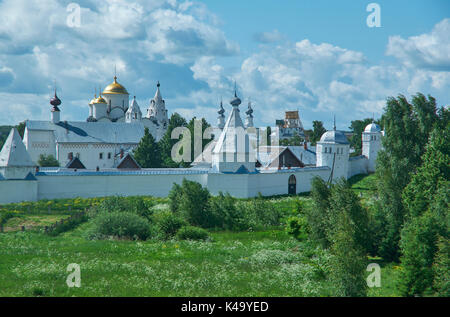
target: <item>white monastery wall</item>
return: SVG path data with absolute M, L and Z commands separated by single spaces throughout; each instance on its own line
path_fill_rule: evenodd
M 124 196 L 149 195 L 159 197 L 166 197 L 171 189 L 174 183 L 181 184 L 183 178 L 201 183 L 202 185 L 206 185 L 206 180 L 207 174 L 179 174 L 173 175 L 159 174 L 153 175 L 82 175 L 78 176 L 70 175 L 48 175 L 36 176 L 39 182 L 38 195 L 38 199 L 74 198 L 77 197 L 99 197 L 119 195 Z
M 368 160 L 367 158 L 363 156 L 359 156 L 359 157 L 350 158 L 349 162 L 347 179 L 355 175 L 360 174 L 367 174 L 368 172 Z
M 37 194 L 38 192 L 38 181 L 22 180 L 0 180 L 0 204 L 15 203 L 25 201 L 36 201 L 38 198 Z

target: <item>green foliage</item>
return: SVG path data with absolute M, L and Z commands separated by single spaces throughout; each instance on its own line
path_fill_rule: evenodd
M 187 125 L 188 130 L 189 129 L 191 137 L 191 157 L 190 162 L 181 162 L 182 167 L 189 167 L 196 157 L 198 155 L 202 152 L 206 145 L 210 142 L 212 138 L 202 138 L 205 136 L 204 133 L 206 129 L 210 127 L 210 124 L 203 118 L 202 117 L 201 121 L 195 117 L 193 117 L 189 122 Z M 201 148 L 198 149 L 199 153 L 195 153 L 194 143 L 195 141 L 195 126 L 196 122 L 201 124 L 197 128 L 202 135 L 200 135 L 201 139 Z M 201 125 L 201 129 L 198 129 L 200 127 Z
M 360 248 L 362 250 L 367 253 L 372 251 L 372 238 L 369 233 L 369 218 L 367 210 L 361 206 L 359 199 L 352 189 L 347 181 L 341 178 L 337 183 L 333 185 L 331 189 L 329 219 L 329 227 L 328 229 L 329 241 L 332 241 L 331 237 L 336 235 L 334 231 L 338 229 L 334 224 L 339 222 L 342 217 L 342 214 L 346 214 L 352 226 L 352 231 L 354 235 L 353 240 Z
M 48 235 L 52 236 L 56 236 L 64 232 L 66 232 L 72 230 L 89 219 L 88 215 L 84 214 L 82 215 L 63 220 L 63 222 L 59 224 L 52 230 L 48 232 Z
M 207 188 L 203 188 L 199 183 L 183 179 L 181 187 L 173 187 L 173 192 L 179 191 L 180 193 L 171 195 L 171 206 L 176 206 L 177 210 L 172 210 L 180 213 L 184 219 L 186 219 L 189 224 L 206 228 L 214 227 L 214 218 L 212 213 L 208 206 L 209 192 Z
M 434 218 L 431 212 L 426 212 L 422 215 L 414 218 L 406 223 L 402 231 L 401 246 L 402 254 L 401 261 L 403 269 L 400 281 L 400 291 L 403 296 L 410 296 L 421 295 L 433 285 L 433 274 L 432 265 L 435 253 L 437 252 L 437 243 L 440 226 L 436 218 Z
M 186 224 L 184 220 L 177 215 L 169 211 L 166 211 L 155 215 L 154 221 L 163 239 L 168 239 L 173 238 L 176 234 L 178 230 Z
M 299 146 L 303 145 L 304 140 L 303 138 L 299 136 L 297 132 L 294 132 L 294 134 L 291 138 L 285 139 L 280 140 L 280 145 L 283 146 Z
M 306 219 L 303 217 L 296 216 L 292 216 L 287 219 L 286 226 L 286 232 L 290 235 L 291 235 L 296 239 L 300 241 L 305 241 L 308 235 L 308 225 Z
M 331 250 L 333 254 L 331 264 L 332 266 L 330 279 L 333 283 L 335 296 L 357 297 L 366 295 L 367 287 L 365 277 L 365 271 L 367 263 L 360 241 L 355 241 L 355 238 L 358 234 L 349 213 L 341 212 L 335 218 L 335 228 L 332 232 L 330 239 L 332 242 Z
M 157 168 L 161 167 L 161 154 L 159 146 L 150 132 L 148 128 L 145 128 L 144 135 L 140 141 L 137 147 L 134 151 L 134 157 L 137 162 L 141 167 L 146 168 Z
M 179 184 L 173 183 L 173 185 L 168 195 L 169 201 L 170 210 L 175 213 L 179 212 L 181 199 L 183 193 L 182 188 Z
M 0 226 L 3 225 L 10 219 L 17 216 L 17 213 L 7 211 L 5 212 L 0 212 Z
M 171 153 L 173 146 L 179 141 L 171 138 L 172 131 L 178 127 L 187 127 L 187 122 L 181 115 L 177 113 L 173 113 L 169 120 L 168 128 L 165 134 L 159 142 L 159 145 L 161 152 L 162 167 L 170 168 L 179 167 L 179 163 L 174 162 L 171 157 Z
M 402 200 L 402 192 L 411 180 L 411 176 L 422 163 L 421 157 L 425 151 L 425 146 L 434 125 L 442 126 L 443 122 L 447 116 L 445 110 L 437 111 L 435 99 L 430 96 L 426 97 L 421 94 L 416 94 L 412 99 L 411 104 L 402 94 L 397 98 L 388 98 L 382 120 L 385 131 L 385 135 L 382 140 L 384 149 L 378 153 L 377 162 L 377 171 L 379 200 L 376 205 L 377 210 L 376 215 L 381 230 L 379 234 L 380 242 L 377 247 L 378 253 L 386 260 L 397 260 L 399 256 L 399 249 L 400 231 L 405 219 L 407 212 Z
M 321 137 L 326 131 L 326 130 L 323 125 L 322 121 L 318 121 L 314 120 L 313 123 L 313 131 L 311 137 L 311 144 L 314 145 L 319 141 Z
M 59 167 L 60 165 L 53 155 L 48 155 L 40 154 L 37 164 L 42 167 Z
M 228 192 L 224 195 L 221 191 L 218 196 L 210 198 L 208 207 L 211 211 L 213 215 L 214 223 L 214 227 L 227 230 L 238 231 L 244 230 L 248 228 L 248 224 L 245 218 L 244 219 L 245 214 L 238 209 L 236 205 L 236 199 L 232 197 Z
M 357 120 L 351 121 L 351 124 L 349 128 L 353 133 L 352 137 L 350 140 L 350 147 L 354 148 L 355 150 L 354 156 L 355 155 L 361 155 L 362 151 L 362 133 L 367 125 L 373 122 L 372 118 L 367 118 L 362 120 Z M 375 122 L 378 124 L 381 122 Z
M 436 295 L 442 297 L 450 297 L 450 246 L 448 238 L 440 237 L 438 243 L 438 252 L 436 253 L 435 260 L 433 267 L 434 277 L 435 275 L 433 286 L 436 292 Z
M 134 239 L 145 240 L 150 237 L 150 224 L 148 220 L 133 213 L 127 212 L 114 211 L 109 213 L 103 212 L 96 216 L 94 220 L 94 225 L 90 236 L 91 238 L 102 239 L 110 237 Z
M 201 228 L 196 227 L 192 226 L 187 226 L 183 227 L 177 232 L 176 237 L 180 240 L 206 240 L 210 237 L 207 231 Z
M 438 240 L 440 236 L 448 240 L 449 232 L 448 225 L 450 221 L 448 212 L 449 208 L 450 195 L 449 182 L 446 182 L 441 182 L 430 206 L 428 210 L 418 216 L 410 217 L 404 226 L 401 239 L 401 248 L 402 254 L 401 261 L 404 268 L 401 280 L 400 288 L 401 294 L 407 296 L 420 295 L 431 292 L 432 287 L 435 279 L 439 278 L 435 273 L 432 266 L 438 250 Z
M 310 234 L 312 239 L 318 242 L 322 247 L 326 248 L 330 245 L 327 235 L 329 224 L 329 216 L 330 200 L 331 192 L 326 183 L 319 177 L 315 177 L 312 181 L 311 186 L 311 196 L 313 200 L 313 208 L 310 208 L 307 212 L 307 219 L 311 232 Z
M 405 189 L 403 193 L 403 201 L 409 212 L 412 217 L 418 216 L 426 210 L 434 200 L 434 197 L 438 186 L 441 182 L 450 180 L 450 124 L 443 130 L 435 128 L 431 134 L 428 145 L 426 147 L 426 151 L 422 158 L 423 163 L 418 169 Z
M 256 230 L 273 226 L 279 226 L 281 223 L 282 214 L 280 210 L 276 208 L 267 200 L 259 193 L 258 197 L 250 199 L 244 202 L 239 202 L 237 206 L 239 213 L 243 215 L 244 221 L 249 228 Z

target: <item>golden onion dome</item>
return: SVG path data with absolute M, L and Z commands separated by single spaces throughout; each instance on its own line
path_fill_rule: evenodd
M 103 94 L 128 94 L 128 93 L 124 86 L 123 86 L 117 82 L 117 78 L 115 75 L 114 80 L 114 82 L 108 85 L 103 92 Z
M 107 103 L 105 99 L 101 96 L 100 95 L 97 99 L 96 98 L 94 103 L 102 103 L 106 104 Z

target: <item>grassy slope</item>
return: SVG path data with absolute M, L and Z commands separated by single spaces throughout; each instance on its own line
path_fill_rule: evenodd
M 213 233 L 214 242 L 203 242 L 171 241 L 167 242 L 97 241 L 89 241 L 82 236 L 88 224 L 84 224 L 79 228 L 60 237 L 54 238 L 31 232 L 23 232 L 0 235 L 0 286 L 0 296 L 32 296 L 38 294 L 46 296 L 240 296 L 275 296 L 326 295 L 329 288 L 318 274 L 314 258 L 305 256 L 300 243 L 288 237 L 283 231 L 275 230 L 260 232 L 226 233 Z M 73 262 L 81 265 L 82 288 L 67 288 L 65 281 L 67 275 L 66 266 Z
M 135 242 L 131 241 L 92 241 L 85 239 L 84 234 L 90 225 L 86 223 L 75 230 L 56 237 L 49 237 L 35 232 L 21 232 L 0 234 L 0 296 L 149 296 L 330 296 L 330 287 L 320 273 L 320 265 L 326 264 L 327 252 L 315 251 L 289 237 L 281 230 L 233 233 L 221 232 L 212 233 L 214 242 L 158 241 Z M 395 285 L 399 270 L 394 264 L 382 264 L 380 259 L 369 259 L 368 262 L 379 262 L 382 267 L 382 287 L 369 289 L 368 296 L 397 296 Z M 362 193 L 363 203 L 368 207 L 373 203 L 374 189 L 374 175 L 366 177 L 357 176 L 351 179 L 353 189 Z M 66 268 L 69 263 L 77 263 L 81 265 L 82 288 L 68 288 L 65 282 L 67 275 Z M 293 209 L 296 199 L 291 197 L 269 198 L 278 208 L 288 211 Z M 310 206 L 311 200 L 307 197 L 299 197 L 305 207 Z

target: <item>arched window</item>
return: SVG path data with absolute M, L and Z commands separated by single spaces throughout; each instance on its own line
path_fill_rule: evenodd
M 288 180 L 288 194 L 292 195 L 293 193 L 295 196 L 296 192 L 296 179 L 295 175 L 290 175 L 289 179 Z
M 296 179 L 295 175 L 290 175 L 288 182 L 289 185 L 293 185 L 296 184 Z

